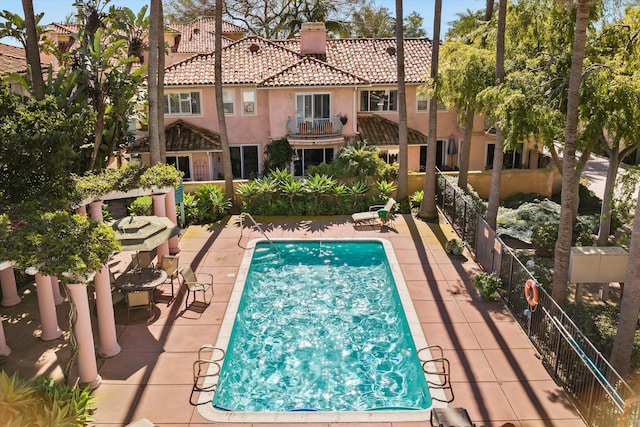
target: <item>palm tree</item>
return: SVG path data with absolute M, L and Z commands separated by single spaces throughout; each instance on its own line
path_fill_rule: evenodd
M 149 113 L 149 140 L 150 162 L 152 166 L 161 162 L 160 150 L 159 117 L 160 102 L 164 100 L 158 98 L 159 94 L 158 86 L 159 54 L 158 37 L 160 14 L 160 0 L 150 0 L 150 9 L 149 38 L 148 71 L 148 91 Z
M 158 8 L 158 19 L 157 23 L 158 27 L 157 31 L 158 57 L 157 82 L 158 102 L 159 104 L 157 109 L 158 123 L 158 139 L 160 163 L 166 163 L 166 144 L 164 124 L 164 108 L 160 104 L 164 99 L 164 78 L 165 56 L 164 25 L 163 0 L 160 0 Z
M 398 201 L 403 201 L 408 199 L 408 133 L 405 77 L 404 52 L 403 6 L 402 0 L 396 0 L 396 38 L 397 44 L 396 48 L 397 68 L 397 78 L 398 86 L 397 90 L 399 126 L 398 134 L 399 154 L 398 160 L 399 164 L 397 183 L 397 192 L 396 197 Z
M 45 97 L 45 92 L 44 79 L 42 74 L 38 43 L 38 33 L 36 28 L 36 24 L 32 0 L 22 0 L 25 17 L 24 23 L 26 32 L 26 42 L 25 44 L 27 60 L 30 68 L 30 76 L 32 81 L 33 95 L 38 100 L 43 100 Z
M 495 230 L 497 225 L 497 217 L 500 200 L 500 194 L 501 178 L 503 166 L 504 150 L 504 136 L 498 119 L 496 121 L 496 135 L 493 162 L 493 166 L 486 220 L 489 226 Z M 499 4 L 498 21 L 498 29 L 496 41 L 496 86 L 502 85 L 504 78 L 504 55 L 505 33 L 507 0 L 500 0 Z
M 629 254 L 625 280 L 625 290 L 621 303 L 618 328 L 610 360 L 611 364 L 618 373 L 624 376 L 628 373 L 629 369 L 635 334 L 638 321 L 638 314 L 640 311 L 640 203 L 636 203 L 636 207 L 631 240 L 629 250 Z
M 442 0 L 435 0 L 434 13 L 434 28 L 432 44 L 432 49 L 430 79 L 433 86 L 433 92 L 429 102 L 429 119 L 427 155 L 425 171 L 425 176 L 423 196 L 423 200 L 420 206 L 419 217 L 430 220 L 437 220 L 437 212 L 435 195 L 436 185 L 436 165 L 437 145 L 436 141 L 437 125 L 438 63 L 440 31 L 441 20 Z
M 223 166 L 223 170 L 225 182 L 225 197 L 228 198 L 233 206 L 234 200 L 233 176 L 229 144 L 223 103 L 222 74 L 222 22 L 223 0 L 216 0 L 215 7 L 215 47 L 215 67 L 214 71 L 215 77 L 215 83 L 214 87 L 221 144 L 222 148 Z
M 574 174 L 576 163 L 575 157 L 577 138 L 579 95 L 582 76 L 583 61 L 585 56 L 586 32 L 589 20 L 590 5 L 593 0 L 579 0 L 577 10 L 570 76 L 568 91 L 562 178 L 561 208 L 558 235 L 555 247 L 554 270 L 553 280 L 552 297 L 557 303 L 565 303 L 567 296 L 567 288 L 570 250 L 572 237 L 573 223 L 573 207 L 574 195 L 576 187 L 575 182 L 576 178 Z

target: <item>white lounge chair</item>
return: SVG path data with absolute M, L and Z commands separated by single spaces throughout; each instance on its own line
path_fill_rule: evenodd
M 392 209 L 396 201 L 392 198 L 390 198 L 385 205 L 378 205 L 370 206 L 369 211 L 356 213 L 352 214 L 352 219 L 355 225 L 366 223 L 374 223 L 379 220 L 385 225 L 392 221 L 393 217 Z

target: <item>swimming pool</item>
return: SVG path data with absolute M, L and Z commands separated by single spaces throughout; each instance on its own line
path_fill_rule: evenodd
M 216 345 L 227 351 L 215 394 L 206 398 L 212 403 L 198 407 L 202 416 L 217 421 L 259 422 L 264 421 L 302 422 L 307 421 L 372 421 L 427 420 L 432 401 L 415 349 L 427 346 L 389 241 L 383 240 L 275 240 L 278 254 L 268 242 L 252 241 L 246 252 Z

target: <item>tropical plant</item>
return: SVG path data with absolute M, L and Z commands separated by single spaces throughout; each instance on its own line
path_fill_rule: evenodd
M 239 195 L 246 199 L 245 203 L 249 205 L 253 203 L 255 198 L 260 194 L 258 183 L 254 180 L 250 180 L 245 183 L 238 185 L 237 192 Z
M 304 186 L 302 181 L 294 179 L 283 182 L 280 187 L 281 189 L 281 193 L 287 197 L 288 197 L 291 209 L 295 209 L 294 202 L 295 199 L 302 196 L 305 192 Z
M 342 147 L 338 154 L 335 167 L 342 177 L 357 177 L 361 179 L 370 176 L 378 178 L 381 166 L 385 163 L 379 157 L 377 148 L 368 146 L 366 141 L 356 141 L 355 143 Z
M 92 415 L 95 411 L 95 397 L 91 396 L 89 389 L 82 389 L 76 386 L 71 387 L 56 382 L 51 378 L 41 377 L 36 380 L 24 380 L 19 378 L 17 372 L 10 376 L 3 370 L 0 373 L 0 424 L 4 426 L 49 426 L 70 427 L 87 426 L 93 422 Z
M 424 193 L 423 189 L 419 191 L 417 191 L 410 197 L 411 207 L 414 208 L 418 208 L 421 204 L 423 199 Z
M 271 141 L 265 146 L 264 153 L 264 169 L 265 173 L 269 172 L 275 169 L 286 169 L 291 163 L 293 159 L 294 150 L 286 138 L 282 138 L 280 139 Z
M 367 182 L 363 180 L 359 180 L 350 185 L 347 189 L 347 193 L 353 198 L 352 205 L 353 208 L 356 209 L 359 201 L 363 199 L 370 190 L 370 186 Z
M 149 216 L 153 214 L 153 201 L 151 196 L 142 196 L 135 199 L 128 207 L 128 211 L 130 215 L 143 216 Z
M 445 251 L 453 255 L 461 255 L 467 243 L 458 238 L 453 238 L 449 240 L 448 240 L 446 244 L 445 245 Z
M 320 198 L 331 191 L 332 187 L 336 184 L 336 180 L 330 176 L 324 175 L 313 175 L 306 178 L 304 182 L 304 187 L 307 193 L 311 195 L 315 204 L 317 205 Z
M 231 206 L 230 200 L 225 197 L 220 188 L 211 184 L 205 184 L 196 191 L 198 214 L 198 219 L 200 223 L 207 223 L 216 221 L 226 216 Z
M 502 282 L 499 276 L 495 273 L 488 274 L 483 272 L 479 272 L 481 273 L 476 274 L 472 280 L 473 286 L 478 289 L 481 296 L 485 299 L 489 300 L 493 300 L 495 292 L 499 290 L 502 286 Z

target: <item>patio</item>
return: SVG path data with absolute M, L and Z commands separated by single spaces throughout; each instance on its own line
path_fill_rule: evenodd
M 526 336 L 500 302 L 488 302 L 480 299 L 469 279 L 480 268 L 470 258 L 449 256 L 443 249 L 444 243 L 455 234 L 447 224 L 428 224 L 409 216 L 398 216 L 395 221 L 395 230 L 369 226 L 355 228 L 349 217 L 295 218 L 291 217 L 257 218 L 269 237 L 308 238 L 333 237 L 377 237 L 387 239 L 392 243 L 428 343 L 442 346 L 451 366 L 454 400 L 449 406 L 466 408 L 477 426 L 581 426 L 585 425 L 564 394 L 546 372 Z M 210 425 L 188 401 L 192 386 L 192 364 L 202 343 L 215 343 L 247 242 L 263 236 L 246 224 L 241 236 L 239 216 L 231 216 L 226 223 L 210 227 L 192 226 L 185 230 L 180 242 L 180 266 L 191 264 L 195 271 L 213 274 L 215 294 L 211 305 L 193 304 L 184 310 L 185 291 L 182 287 L 171 305 L 169 287 L 160 287 L 156 292 L 156 304 L 152 318 L 143 310 L 134 313 L 128 324 L 125 305 L 118 304 L 115 316 L 121 353 L 110 359 L 98 359 L 98 370 L 104 382 L 95 392 L 98 409 L 94 416 L 96 426 L 121 426 L 140 418 L 147 418 L 162 426 L 197 426 Z M 47 342 L 38 339 L 39 323 L 34 286 L 24 289 L 22 304 L 1 309 L 7 342 L 12 350 L 11 356 L 0 363 L 0 367 L 11 373 L 18 370 L 22 377 L 49 375 L 60 377 L 69 353 L 64 339 Z M 116 271 L 123 271 L 131 256 L 122 252 L 109 266 Z M 59 325 L 67 331 L 66 302 L 58 307 Z M 425 426 L 428 422 L 406 423 L 400 422 L 375 424 L 379 426 Z

